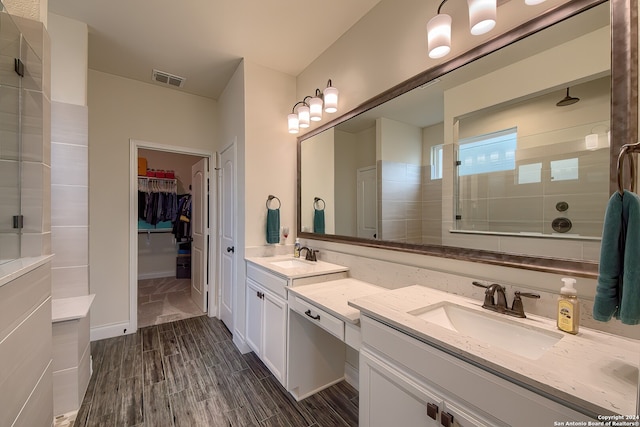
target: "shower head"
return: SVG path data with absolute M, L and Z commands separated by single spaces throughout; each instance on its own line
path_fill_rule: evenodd
M 571 97 L 569 94 L 569 88 L 566 89 L 566 94 L 565 98 L 564 98 L 555 104 L 559 107 L 571 105 L 577 103 L 580 99 L 576 97 Z

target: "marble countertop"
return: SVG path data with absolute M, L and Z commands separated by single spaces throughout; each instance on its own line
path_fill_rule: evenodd
M 326 282 L 289 288 L 288 291 L 344 321 L 353 324 L 359 324 L 360 315 L 360 311 L 353 307 L 349 306 L 348 301 L 354 299 L 380 293 L 389 289 L 351 278 L 346 278 Z
M 580 327 L 578 335 L 566 334 L 557 330 L 555 320 L 531 315 L 524 320 L 490 312 L 481 308 L 482 302 L 418 285 L 414 285 L 352 300 L 348 304 L 362 313 L 398 329 L 424 342 L 436 345 L 461 358 L 513 379 L 537 391 L 551 396 L 597 415 L 617 414 L 626 415 L 636 414 L 638 367 L 640 360 L 640 342 Z M 498 348 L 419 318 L 408 313 L 441 302 L 449 302 L 511 320 L 526 326 L 557 332 L 564 336 L 537 360 L 531 360 Z
M 315 276 L 340 272 L 349 271 L 348 267 L 343 266 L 326 262 L 320 260 L 316 261 L 308 261 L 303 258 L 294 258 L 293 255 L 288 255 L 284 256 L 262 257 L 247 257 L 245 261 L 253 263 L 267 269 L 280 276 L 290 279 Z M 276 265 L 274 263 L 294 260 L 305 266 L 291 268 L 287 268 Z

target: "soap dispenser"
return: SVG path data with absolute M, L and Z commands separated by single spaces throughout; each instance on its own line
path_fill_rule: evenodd
M 564 285 L 561 289 L 557 307 L 557 327 L 561 330 L 573 334 L 578 334 L 579 325 L 580 309 L 577 297 L 577 291 L 574 286 L 576 280 L 572 278 L 562 278 Z
M 295 239 L 294 250 L 294 258 L 298 258 L 300 257 L 300 253 L 301 245 L 298 237 Z

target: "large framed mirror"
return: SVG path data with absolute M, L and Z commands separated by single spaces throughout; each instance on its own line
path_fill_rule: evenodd
M 298 138 L 298 237 L 368 246 L 585 277 L 596 277 L 604 209 L 615 186 L 617 155 L 622 144 L 637 141 L 637 0 L 579 0 L 566 3 L 466 53 L 422 73 L 373 98 L 339 118 Z

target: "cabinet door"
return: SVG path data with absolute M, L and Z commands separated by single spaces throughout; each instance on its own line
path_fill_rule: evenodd
M 286 349 L 287 305 L 285 301 L 265 291 L 263 302 L 264 318 L 264 326 L 263 347 L 262 360 L 281 383 L 285 385 Z
M 417 427 L 439 427 L 439 408 L 443 406 L 441 401 L 412 378 L 406 376 L 367 352 L 363 350 L 360 354 L 360 396 L 359 425 L 366 427 L 408 426 Z
M 247 279 L 246 314 L 246 341 L 250 348 L 260 357 L 262 357 L 263 318 L 263 300 L 261 296 L 264 292 L 260 286 L 251 279 Z

